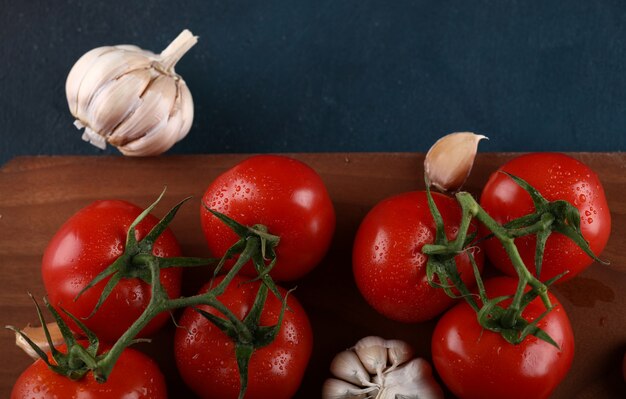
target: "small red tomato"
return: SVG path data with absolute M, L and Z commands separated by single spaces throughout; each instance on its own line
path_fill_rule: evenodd
M 597 255 L 602 252 L 608 240 L 611 228 L 611 218 L 604 191 L 597 175 L 585 164 L 567 155 L 556 153 L 532 153 L 519 156 L 509 161 L 499 169 L 521 178 L 539 191 L 548 201 L 565 200 L 574 205 L 580 213 L 580 226 L 583 237 L 588 241 L 592 251 Z M 529 194 L 509 177 L 499 171 L 492 174 L 483 190 L 480 203 L 487 213 L 499 223 L 504 224 L 535 211 L 534 205 Z M 571 240 L 562 234 L 554 232 L 547 240 L 542 265 L 540 280 L 545 281 L 566 271 L 569 272 L 558 281 L 564 281 L 573 277 L 589 266 L 594 260 L 587 255 Z M 511 276 L 517 275 L 503 247 L 497 239 L 493 238 L 486 241 L 485 246 L 488 258 L 497 268 Z M 535 234 L 515 239 L 515 243 L 526 266 L 535 274 L 535 257 L 536 239 Z
M 565 310 L 553 295 L 549 294 L 550 300 L 555 307 L 537 324 L 558 344 L 559 349 L 544 341 L 530 335 L 518 345 L 511 344 L 504 340 L 501 335 L 485 329 L 478 324 L 476 312 L 464 301 L 444 314 L 438 322 L 433 333 L 432 344 L 433 362 L 438 373 L 448 388 L 461 399 L 526 399 L 530 398 L 537 399 L 548 398 L 552 392 L 565 377 L 571 366 L 574 354 L 574 339 L 572 329 Z M 496 277 L 485 282 L 485 288 L 490 297 L 513 295 L 517 287 L 517 280 L 507 277 Z M 533 321 L 546 311 L 541 299 L 537 298 L 527 306 L 522 315 L 527 321 Z M 501 303 L 505 306 L 511 300 Z
M 431 287 L 427 280 L 426 271 L 427 256 L 421 253 L 424 244 L 433 244 L 436 232 L 436 227 L 428 206 L 426 192 L 410 192 L 391 197 L 380 202 L 366 215 L 357 232 L 353 248 L 353 270 L 358 288 L 369 304 L 379 312 L 389 318 L 403 322 L 417 322 L 432 319 L 453 304 L 454 300 L 441 289 Z M 461 209 L 454 199 L 437 193 L 433 193 L 434 200 L 443 218 L 448 240 L 456 238 L 461 218 Z M 463 281 L 469 286 L 473 286 L 476 282 L 468 255 L 464 252 L 455 258 Z M 477 264 L 482 269 L 483 257 L 481 251 L 474 251 Z M 475 232 L 476 228 L 472 225 L 470 233 Z
M 298 279 L 313 269 L 321 260 L 328 250 L 335 227 L 335 217 L 334 208 L 325 186 L 318 174 L 311 168 L 298 160 L 284 156 L 268 155 L 259 155 L 247 159 L 220 175 L 207 189 L 202 199 L 201 212 L 201 223 L 210 250 L 216 256 L 222 256 L 238 239 L 231 229 L 210 213 L 205 207 L 218 211 L 247 226 L 258 224 L 265 225 L 271 234 L 279 236 L 280 242 L 276 250 L 278 261 L 270 273 L 276 281 L 286 281 Z M 243 268 L 243 273 L 249 275 L 257 275 L 250 264 Z
M 154 361 L 140 352 L 132 349 L 126 349 L 118 359 L 106 383 L 97 383 L 91 372 L 87 373 L 82 379 L 75 381 L 51 371 L 41 359 L 37 360 L 22 373 L 14 385 L 11 395 L 11 399 L 83 399 L 101 399 L 122 398 L 145 399 L 167 399 L 167 391 L 164 377 Z M 64 347 L 59 349 L 64 352 Z
M 150 285 L 136 278 L 122 279 L 117 285 L 96 313 L 91 317 L 87 318 L 95 307 L 109 278 L 108 277 L 83 293 L 76 301 L 75 298 L 96 276 L 122 255 L 125 249 L 127 231 L 133 221 L 143 210 L 135 205 L 119 200 L 95 201 L 81 210 L 66 221 L 53 237 L 45 250 L 42 263 L 42 276 L 51 305 L 65 309 L 78 318 L 103 341 L 112 342 L 118 339 L 144 311 L 151 297 L 151 289 Z M 153 254 L 162 257 L 175 257 L 181 254 L 179 246 L 172 232 L 168 228 L 156 241 L 153 248 Z M 169 295 L 174 298 L 180 296 L 181 282 L 181 270 L 177 268 L 168 268 L 161 271 L 161 284 Z M 148 215 L 136 228 L 136 239 L 140 240 L 159 222 L 154 216 Z M 164 312 L 152 320 L 141 332 L 141 336 L 151 335 L 169 319 L 169 314 Z M 64 313 L 60 312 L 70 327 L 78 333 L 82 333 L 75 324 Z
M 202 398 L 237 398 L 240 388 L 240 381 L 233 340 L 203 316 L 191 308 L 187 308 L 181 317 L 175 338 L 175 356 L 178 369 L 185 383 Z M 287 302 L 288 306 L 278 335 L 272 343 L 256 350 L 250 360 L 248 372 L 248 385 L 245 398 L 250 399 L 274 399 L 291 398 L 296 392 L 304 375 L 312 350 L 313 335 L 310 323 L 304 310 L 294 296 L 290 295 Z M 242 321 L 253 305 L 260 283 L 256 281 L 249 284 L 245 278 L 237 276 L 218 299 Z M 271 292 L 267 298 L 260 320 L 260 326 L 272 326 L 277 323 L 282 304 Z M 202 305 L 197 307 L 220 317 L 224 316 L 212 307 Z M 218 285 L 223 277 L 219 277 L 212 286 Z M 278 288 L 283 296 L 286 292 L 283 288 Z M 200 292 L 207 292 L 208 283 Z

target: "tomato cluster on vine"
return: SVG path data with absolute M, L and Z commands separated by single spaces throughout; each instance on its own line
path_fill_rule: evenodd
M 417 322 L 440 317 L 432 336 L 432 356 L 436 370 L 448 388 L 460 398 L 547 398 L 567 374 L 574 356 L 574 337 L 566 311 L 554 296 L 546 292 L 548 287 L 575 276 L 589 266 L 604 249 L 610 232 L 611 220 L 603 188 L 596 174 L 585 164 L 567 155 L 554 153 L 534 153 L 515 157 L 491 175 L 481 194 L 480 205 L 465 193 L 458 193 L 455 198 L 427 191 L 404 193 L 382 200 L 366 215 L 358 230 L 353 250 L 353 270 L 357 284 L 366 301 L 379 312 L 392 319 L 407 322 Z M 498 271 L 511 277 L 492 277 L 483 283 L 480 275 L 483 268 L 484 253 L 489 263 L 491 276 Z M 467 300 L 449 309 L 461 296 Z M 433 216 L 437 214 L 443 225 L 441 229 Z M 467 240 L 459 241 L 459 234 L 467 235 Z M 464 216 L 466 231 L 462 232 Z
M 200 203 L 200 223 L 209 249 L 216 259 L 183 258 L 178 241 L 168 226 L 184 200 L 160 220 L 150 214 L 156 203 L 145 210 L 122 200 L 97 201 L 76 213 L 54 234 L 43 256 L 42 275 L 51 311 L 62 330 L 68 346 L 54 349 L 27 369 L 16 383 L 11 398 L 73 397 L 80 392 L 90 392 L 95 397 L 110 397 L 118 392 L 134 392 L 138 398 L 167 397 L 164 378 L 154 361 L 127 346 L 139 339 L 151 336 L 169 320 L 172 309 L 185 308 L 178 321 L 173 347 L 181 379 L 202 398 L 290 398 L 297 392 L 313 350 L 313 331 L 306 312 L 292 293 L 274 283 L 302 279 L 323 259 L 331 243 L 336 222 L 333 203 L 320 176 L 306 164 L 287 156 L 263 155 L 248 158 L 220 175 L 207 188 Z M 366 302 L 387 318 L 411 324 L 439 318 L 432 337 L 432 358 L 437 372 L 450 391 L 461 398 L 548 397 L 571 368 L 575 339 L 565 310 L 547 288 L 583 271 L 604 250 L 610 231 L 610 215 L 602 186 L 591 168 L 563 154 L 539 153 L 516 157 L 495 172 L 484 187 L 479 204 L 467 192 L 451 196 L 427 190 L 397 194 L 378 203 L 364 217 L 353 240 L 352 265 L 355 281 Z M 183 268 L 207 264 L 213 268 L 200 292 L 190 297 L 180 297 Z M 481 275 L 490 265 L 509 276 L 482 279 Z

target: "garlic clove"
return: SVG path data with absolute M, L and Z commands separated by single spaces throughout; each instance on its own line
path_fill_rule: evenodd
M 130 142 L 117 148 L 125 155 L 130 156 L 157 156 L 173 146 L 176 141 L 176 134 L 171 133 L 171 129 L 165 122 L 159 124 L 153 129 L 149 131 L 142 137 L 136 140 Z
M 114 48 L 110 51 L 103 53 L 84 75 L 78 88 L 74 95 L 78 104 L 76 112 L 73 116 L 82 121 L 85 125 L 90 125 L 88 117 L 89 109 L 93 107 L 92 102 L 93 98 L 106 84 L 115 83 L 119 78 L 127 73 L 138 70 L 145 69 L 146 65 L 146 56 L 139 53 L 132 53 L 128 51 L 122 51 Z M 77 79 L 72 70 L 68 76 L 68 80 L 72 80 Z
M 70 75 L 72 75 L 72 79 L 66 79 L 66 94 L 69 108 L 72 115 L 77 115 L 78 97 L 74 94 L 78 92 L 80 86 L 86 74 L 97 61 L 100 56 L 107 52 L 112 51 L 113 47 L 100 47 L 90 51 L 81 57 L 72 68 Z
M 402 397 L 416 399 L 440 399 L 444 397 L 442 389 L 433 377 L 431 365 L 425 360 L 420 358 L 416 358 L 392 371 L 386 374 L 381 381 L 376 379 L 374 382 L 382 384 L 384 388 L 381 392 L 380 399 L 394 399 L 399 396 Z
M 90 121 L 90 127 L 104 137 L 110 136 L 114 128 L 130 115 L 134 113 L 141 106 L 142 102 L 141 94 L 144 92 L 151 82 L 151 74 L 149 70 L 138 70 L 124 75 L 115 81 L 105 84 L 98 93 L 92 100 L 91 105 L 88 109 L 89 114 L 84 116 L 85 119 Z
M 330 370 L 333 375 L 348 382 L 362 386 L 366 386 L 370 384 L 370 377 L 356 353 L 352 351 L 347 350 L 336 355 L 331 363 Z
M 185 85 L 179 87 L 180 94 L 177 98 L 172 110 L 170 118 L 167 121 L 167 126 L 163 127 L 163 131 L 156 129 L 145 134 L 145 135 L 118 148 L 124 155 L 137 156 L 157 155 L 165 151 L 178 141 L 185 137 L 191 126 L 193 119 L 193 103 L 191 99 L 191 94 Z M 168 130 L 166 134 L 162 132 Z
M 387 365 L 387 351 L 385 339 L 375 336 L 368 336 L 358 341 L 355 346 L 354 349 L 366 370 L 371 374 L 380 375 Z
M 386 345 L 388 352 L 388 358 L 391 363 L 391 367 L 385 371 L 388 372 L 396 368 L 401 364 L 406 362 L 412 359 L 414 354 L 412 347 L 407 343 L 401 340 L 387 340 Z
M 478 143 L 483 139 L 487 139 L 487 137 L 469 132 L 450 133 L 438 140 L 429 150 L 425 158 L 424 164 L 425 174 L 432 185 L 443 191 L 457 191 L 465 182 L 471 171 L 477 151 Z
M 378 388 L 376 387 L 361 388 L 344 381 L 338 379 L 330 378 L 325 381 L 322 388 L 322 399 L 363 399 L 373 397 L 378 393 Z
M 29 325 L 24 328 L 21 331 L 27 336 L 40 348 L 45 352 L 50 351 L 50 346 L 47 340 L 44 329 L 43 327 L 32 327 Z M 39 359 L 39 355 L 33 349 L 27 341 L 17 332 L 15 333 L 16 339 L 16 345 L 19 347 L 33 359 Z M 55 322 L 45 324 L 47 325 L 53 345 L 56 346 L 65 343 L 61 332 L 58 326 Z
M 182 117 L 182 125 L 178 130 L 178 140 L 180 140 L 186 136 L 192 125 L 194 117 L 194 111 L 193 102 L 190 90 L 184 81 L 181 78 L 178 85 L 179 91 L 176 101 L 175 111 Z
M 107 139 L 110 144 L 117 146 L 122 146 L 129 142 L 136 140 L 144 136 L 150 131 L 156 128 L 162 123 L 166 123 L 169 118 L 171 110 L 174 105 L 174 100 L 176 93 L 176 84 L 169 79 L 163 76 L 156 76 L 142 92 L 137 95 L 137 106 L 133 109 L 131 114 L 116 124 L 112 133 Z M 172 102 L 164 101 L 164 98 L 171 98 Z M 144 116 L 149 114 L 149 118 Z

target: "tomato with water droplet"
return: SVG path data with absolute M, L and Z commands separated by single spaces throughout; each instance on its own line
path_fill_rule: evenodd
M 74 380 L 54 372 L 40 359 L 31 364 L 20 376 L 14 385 L 11 395 L 11 399 L 50 399 L 73 398 L 105 399 L 116 398 L 151 399 L 167 399 L 167 393 L 165 378 L 154 361 L 144 354 L 128 347 L 122 353 L 105 383 L 97 382 L 93 374 L 89 371 L 82 379 Z M 59 350 L 64 353 L 66 352 L 65 346 L 60 346 Z M 52 358 L 49 353 L 48 358 Z
M 564 308 L 553 295 L 549 292 L 550 301 L 554 307 L 541 319 L 546 309 L 540 298 L 535 298 L 523 311 L 522 316 L 529 322 L 539 319 L 537 326 L 547 333 L 556 343 L 558 348 L 532 335 L 527 336 L 522 342 L 516 345 L 510 344 L 498 333 L 485 329 L 478 323 L 476 313 L 465 301 L 447 311 L 439 320 L 432 335 L 432 359 L 437 372 L 446 385 L 459 399 L 547 399 L 567 374 L 573 361 L 575 344 L 571 324 Z M 485 288 L 490 298 L 513 295 L 517 288 L 517 279 L 500 276 L 485 281 Z M 507 299 L 500 304 L 507 307 L 512 299 Z
M 535 211 L 534 205 L 529 194 L 508 176 L 499 172 L 503 171 L 521 178 L 537 189 L 542 196 L 549 201 L 566 200 L 577 208 L 581 216 L 580 223 L 581 232 L 594 254 L 599 255 L 607 244 L 611 228 L 611 217 L 604 190 L 598 177 L 588 166 L 568 155 L 557 153 L 530 153 L 513 158 L 491 175 L 482 192 L 480 203 L 487 213 L 499 223 L 504 224 Z M 558 281 L 564 281 L 577 275 L 593 263 L 593 259 L 588 256 L 571 240 L 562 234 L 553 232 L 547 240 L 540 276 L 540 280 L 547 280 L 566 271 L 568 273 Z M 491 238 L 484 243 L 488 259 L 500 270 L 511 276 L 517 275 L 503 247 L 496 238 Z M 515 239 L 515 243 L 526 266 L 535 274 L 535 261 L 536 235 L 530 235 Z M 548 171 L 557 169 L 568 170 L 567 174 L 552 174 Z M 488 235 L 488 231 L 484 230 L 482 235 Z
M 45 250 L 42 262 L 42 276 L 51 305 L 68 311 L 78 318 L 104 342 L 113 342 L 119 338 L 143 312 L 148 305 L 151 295 L 151 286 L 138 278 L 122 278 L 96 313 L 90 316 L 111 277 L 106 278 L 86 291 L 76 300 L 77 295 L 101 272 L 118 259 L 125 251 L 127 231 L 132 223 L 143 211 L 140 207 L 125 201 L 117 200 L 102 200 L 90 204 L 68 219 L 53 236 Z M 155 241 L 152 252 L 155 256 L 168 257 L 177 257 L 181 255 L 179 244 L 169 228 Z M 161 271 L 160 278 L 161 284 L 171 298 L 180 296 L 182 272 L 180 268 L 168 268 Z M 141 240 L 158 223 L 158 219 L 152 215 L 147 215 L 135 228 L 137 240 Z M 170 315 L 165 311 L 153 319 L 141 332 L 141 336 L 151 335 L 168 321 Z M 60 312 L 70 327 L 78 334 L 83 333 L 64 312 Z
M 359 228 L 354 242 L 352 259 L 353 271 L 358 288 L 368 303 L 380 313 L 391 319 L 403 322 L 419 322 L 434 318 L 454 303 L 454 299 L 450 298 L 442 289 L 432 287 L 427 280 L 426 267 L 428 257 L 421 252 L 423 246 L 434 242 L 436 227 L 429 209 L 426 192 L 408 192 L 385 199 L 379 203 L 366 215 Z M 461 209 L 454 199 L 439 193 L 433 193 L 434 200 L 443 218 L 447 238 L 452 241 L 457 236 L 461 219 Z M 470 287 L 476 283 L 468 254 L 464 252 L 456 257 L 457 266 L 462 279 Z M 472 250 L 478 265 L 482 270 L 483 258 L 482 251 Z M 469 234 L 476 232 L 478 228 L 472 223 Z
M 280 243 L 276 249 L 277 261 L 270 274 L 276 281 L 290 281 L 300 278 L 311 271 L 322 259 L 328 250 L 335 228 L 335 216 L 333 204 L 321 178 L 312 168 L 300 161 L 290 157 L 274 155 L 258 155 L 246 159 L 220 175 L 208 186 L 202 200 L 201 211 L 201 223 L 208 246 L 214 256 L 221 257 L 238 239 L 234 232 L 206 209 L 207 207 L 224 214 L 244 225 L 249 226 L 260 224 L 268 228 L 269 233 L 280 237 Z M 250 263 L 242 269 L 242 273 L 256 277 L 256 272 Z
M 232 339 L 193 308 L 188 308 L 183 312 L 174 340 L 176 364 L 185 383 L 202 398 L 238 398 L 240 383 L 235 348 Z M 289 295 L 285 315 L 278 334 L 272 343 L 256 350 L 252 355 L 248 368 L 248 384 L 245 399 L 263 399 L 267 398 L 284 399 L 293 397 L 297 391 L 303 377 L 312 352 L 313 336 L 311 325 L 304 309 L 293 295 Z M 247 316 L 253 305 L 260 285 L 259 281 L 250 282 L 248 278 L 236 276 L 218 298 L 241 321 Z M 272 326 L 277 323 L 282 304 L 273 294 L 269 293 L 262 311 L 259 326 Z M 223 318 L 223 314 L 208 305 L 201 305 L 197 308 Z M 222 275 L 213 282 L 213 288 L 223 280 Z M 201 288 L 201 292 L 206 292 L 211 283 Z M 281 295 L 285 295 L 286 291 L 279 287 Z

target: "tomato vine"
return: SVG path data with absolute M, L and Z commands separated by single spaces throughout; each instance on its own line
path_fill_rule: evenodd
M 225 215 L 211 209 L 207 209 L 228 226 L 239 236 L 239 240 L 228 250 L 220 260 L 199 258 L 163 258 L 152 254 L 152 245 L 173 219 L 180 208 L 189 198 L 178 203 L 166 214 L 144 239 L 138 242 L 135 237 L 135 228 L 156 206 L 164 195 L 165 189 L 158 198 L 136 218 L 128 230 L 125 253 L 89 283 L 79 295 L 107 277 L 111 277 L 93 311 L 92 316 L 107 298 L 117 283 L 124 278 L 139 278 L 151 285 L 151 298 L 145 310 L 116 342 L 104 353 L 98 355 L 99 339 L 78 318 L 65 311 L 68 317 L 76 323 L 88 339 L 89 345 L 85 348 L 79 344 L 58 311 L 46 299 L 45 304 L 54 317 L 62 332 L 67 348 L 67 354 L 61 354 L 52 343 L 41 310 L 36 303 L 37 312 L 50 345 L 54 364 L 41 349 L 20 330 L 14 327 L 8 327 L 24 337 L 32 348 L 53 371 L 78 380 L 91 371 L 98 382 L 106 382 L 118 360 L 126 348 L 137 342 L 136 336 L 158 314 L 176 309 L 204 305 L 210 306 L 224 315 L 225 319 L 197 310 L 234 341 L 241 382 L 239 397 L 243 399 L 247 386 L 248 364 L 254 351 L 271 343 L 278 333 L 287 305 L 288 292 L 282 296 L 269 274 L 276 262 L 275 248 L 280 238 L 270 234 L 264 226 L 258 225 L 250 227 L 242 225 Z M 215 278 L 227 260 L 237 256 L 235 263 L 216 286 L 203 293 L 187 297 L 171 298 L 161 284 L 159 276 L 162 269 L 172 267 L 192 267 L 210 264 L 215 265 L 213 276 Z M 247 317 L 241 320 L 218 299 L 240 270 L 250 260 L 258 274 L 255 279 L 263 282 L 259 286 L 254 304 Z M 282 302 L 278 323 L 272 326 L 259 326 L 259 320 L 269 291 Z
M 425 180 L 430 209 L 436 224 L 437 230 L 434 244 L 423 245 L 422 252 L 429 257 L 427 265 L 427 274 L 430 284 L 443 289 L 449 296 L 459 296 L 451 289 L 456 288 L 460 294 L 477 313 L 478 322 L 483 328 L 501 334 L 506 341 L 512 344 L 519 344 L 530 334 L 555 346 L 557 345 L 551 337 L 536 325 L 553 307 L 548 294 L 549 286 L 562 277 L 565 273 L 543 282 L 533 275 L 523 261 L 514 242 L 519 237 L 535 234 L 538 238 L 535 260 L 536 271 L 540 271 L 547 238 L 553 232 L 559 232 L 572 240 L 589 256 L 595 260 L 602 262 L 591 250 L 580 230 L 580 216 L 578 210 L 571 204 L 564 200 L 548 201 L 535 189 L 521 178 L 503 172 L 531 196 L 535 207 L 535 211 L 503 225 L 498 224 L 478 203 L 470 193 L 463 191 L 456 193 L 455 197 L 462 210 L 462 217 L 458 235 L 455 240 L 449 242 L 445 236 L 442 218 L 432 197 L 428 177 Z M 518 286 L 510 304 L 505 307 L 501 304 L 508 296 L 489 299 L 486 293 L 470 249 L 474 245 L 475 237 L 468 234 L 470 223 L 474 218 L 483 224 L 502 244 L 518 276 Z M 474 274 L 476 278 L 480 303 L 476 301 L 475 296 L 461 279 L 453 257 L 466 250 L 474 266 Z M 547 311 L 531 322 L 525 320 L 521 313 L 536 296 L 540 298 Z M 451 282 L 453 286 L 449 286 L 446 282 Z M 528 286 L 531 291 L 525 292 Z

